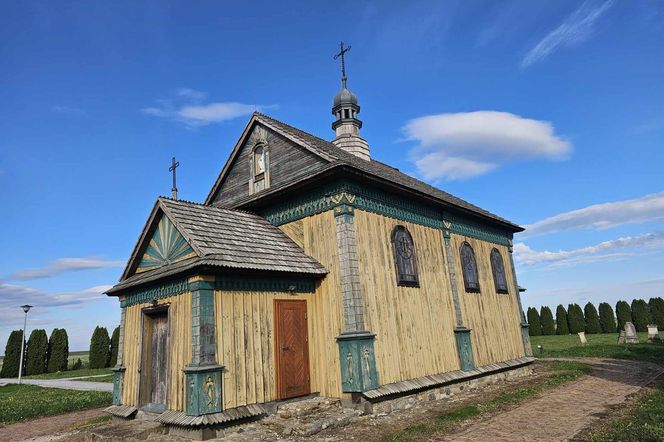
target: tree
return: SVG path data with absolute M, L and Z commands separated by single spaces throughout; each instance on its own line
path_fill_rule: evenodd
M 67 370 L 69 352 L 68 343 L 68 337 L 65 329 L 61 329 L 55 328 L 52 333 L 49 341 L 48 354 L 47 371 L 50 373 Z
M 602 333 L 614 333 L 616 329 L 616 322 L 613 309 L 608 303 L 604 302 L 599 304 L 599 312 L 600 324 Z
M 0 373 L 0 378 L 9 378 L 18 377 L 21 351 L 21 346 L 23 334 L 22 330 L 15 330 L 10 333 L 6 346 L 4 359 Z M 23 368 L 25 369 L 25 363 Z
M 633 300 L 631 305 L 632 315 L 632 321 L 635 327 L 637 332 L 643 332 L 647 331 L 647 326 L 649 323 L 649 316 L 648 305 L 644 300 L 640 299 Z
M 664 300 L 660 296 L 655 298 L 650 298 L 649 303 L 650 311 L 653 323 L 654 324 L 658 325 L 659 328 L 664 328 Z
M 569 330 L 568 323 L 567 312 L 563 306 L 564 305 L 558 305 L 556 311 L 556 335 L 569 335 Z
M 83 366 L 82 361 L 79 357 L 72 365 L 72 366 L 71 370 L 78 370 L 82 368 Z
M 599 318 L 598 313 L 594 305 L 590 301 L 584 306 L 585 328 L 585 332 L 589 334 L 596 334 L 601 332 L 601 327 Z
M 91 369 L 98 368 L 103 368 L 108 366 L 110 357 L 110 339 L 106 328 L 97 326 L 94 331 L 91 340 L 89 355 L 89 366 Z
M 630 305 L 625 301 L 618 301 L 616 305 L 617 329 L 618 332 L 624 330 L 625 324 L 632 321 Z
M 114 329 L 112 334 L 111 341 L 111 346 L 110 361 L 109 366 L 112 367 L 116 366 L 117 362 L 119 342 L 120 330 L 119 326 Z
M 46 370 L 47 355 L 48 345 L 48 338 L 45 330 L 41 329 L 36 329 L 31 332 L 27 345 L 26 362 L 26 375 L 43 374 Z
M 542 328 L 542 335 L 553 335 L 556 333 L 554 320 L 553 315 L 551 309 L 547 306 L 543 306 L 540 311 L 540 320 Z
M 583 312 L 580 306 L 574 303 L 568 305 L 568 320 L 569 332 L 573 334 L 585 331 L 585 321 L 583 316 Z
M 529 325 L 529 332 L 530 336 L 541 336 L 542 332 L 539 314 L 535 308 L 529 307 L 527 311 L 527 317 Z

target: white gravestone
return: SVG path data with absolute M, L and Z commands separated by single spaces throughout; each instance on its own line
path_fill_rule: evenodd
M 581 344 L 585 345 L 586 343 L 587 345 L 587 338 L 586 340 L 585 332 L 578 332 L 578 335 L 580 339 Z
M 648 340 L 652 342 L 661 342 L 661 339 L 658 333 L 658 326 L 655 324 L 650 324 L 647 326 L 648 332 Z
M 635 327 L 632 322 L 627 322 L 625 325 L 625 343 L 629 344 L 634 343 L 639 343 L 638 336 L 637 336 Z

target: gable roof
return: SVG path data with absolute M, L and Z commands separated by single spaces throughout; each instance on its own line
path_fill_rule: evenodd
M 313 171 L 294 180 L 292 184 L 306 180 L 325 172 L 331 168 L 341 166 L 347 166 L 387 182 L 395 184 L 438 201 L 448 206 L 452 206 L 497 223 L 514 232 L 523 231 L 523 228 L 503 218 L 404 173 L 384 163 L 372 159 L 368 161 L 349 153 L 330 142 L 265 115 L 255 112 L 249 122 L 206 199 L 205 204 L 211 204 L 244 141 L 256 123 L 260 123 L 329 162 L 329 166 Z M 243 203 L 249 200 L 258 199 L 267 194 L 262 192 L 245 199 Z
M 121 278 L 121 282 L 105 293 L 110 294 L 126 288 L 171 275 L 202 265 L 224 268 L 306 274 L 317 276 L 325 275 L 327 271 L 318 261 L 308 255 L 289 237 L 279 229 L 260 216 L 242 211 L 198 204 L 190 202 L 159 197 L 136 245 Z M 151 237 L 162 215 L 166 216 L 195 252 L 195 256 L 151 270 L 140 273 L 135 272 Z

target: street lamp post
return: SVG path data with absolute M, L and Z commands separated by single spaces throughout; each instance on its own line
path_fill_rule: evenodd
M 28 311 L 33 307 L 30 305 L 25 305 L 21 306 L 25 314 L 24 321 L 23 333 L 23 337 L 21 345 L 21 352 L 19 366 L 18 380 L 18 384 L 21 384 L 22 369 L 24 357 L 25 338 L 25 334 L 27 323 L 27 317 Z

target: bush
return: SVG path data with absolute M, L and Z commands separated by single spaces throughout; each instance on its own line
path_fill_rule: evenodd
M 78 370 L 83 368 L 83 364 L 81 359 L 79 357 L 72 365 L 71 370 Z
M 585 321 L 583 316 L 583 312 L 581 308 L 578 304 L 568 304 L 568 322 L 569 332 L 573 334 L 576 333 L 585 331 Z
M 585 332 L 589 334 L 596 334 L 601 332 L 601 327 L 599 317 L 596 309 L 594 305 L 589 301 L 584 307 L 585 327 Z
M 527 317 L 529 325 L 529 332 L 530 336 L 541 336 L 542 332 L 539 314 L 535 308 L 529 307 L 527 311 Z
M 551 309 L 547 306 L 543 306 L 540 311 L 540 321 L 542 328 L 542 335 L 554 335 L 556 331 L 553 316 Z
M 616 322 L 613 309 L 608 303 L 602 302 L 599 306 L 599 317 L 601 329 L 602 333 L 614 333 L 616 329 Z
M 15 330 L 10 333 L 6 346 L 4 359 L 2 367 L 0 371 L 0 378 L 9 378 L 18 377 L 19 368 L 20 362 L 21 346 L 23 333 L 22 330 Z M 25 369 L 25 364 L 23 368 Z
M 632 321 L 635 326 L 637 332 L 643 332 L 647 331 L 647 326 L 650 321 L 649 316 L 648 305 L 644 300 L 640 299 L 633 300 L 631 305 L 632 315 Z
M 52 333 L 49 341 L 48 354 L 47 371 L 50 373 L 54 373 L 60 371 L 66 371 L 68 367 L 68 358 L 69 354 L 68 341 L 68 337 L 65 329 L 61 329 L 55 328 Z
M 629 305 L 626 301 L 618 301 L 616 305 L 617 329 L 618 332 L 623 331 L 626 323 L 632 321 L 631 314 L 631 309 Z
M 89 355 L 89 368 L 103 368 L 108 366 L 110 359 L 110 339 L 106 328 L 97 326 L 94 331 L 91 340 Z
M 109 366 L 114 368 L 117 364 L 118 350 L 119 344 L 120 328 L 119 326 L 114 329 L 112 334 L 111 341 L 111 346 L 110 361 Z
M 569 330 L 568 323 L 567 312 L 563 306 L 564 305 L 558 305 L 556 312 L 556 335 L 569 335 Z
M 48 338 L 45 330 L 41 329 L 36 329 L 31 332 L 27 345 L 26 360 L 26 375 L 32 375 L 45 373 L 46 369 L 48 345 Z
M 653 324 L 657 324 L 659 328 L 664 328 L 664 300 L 660 296 L 655 298 L 650 298 L 649 303 L 650 312 Z

